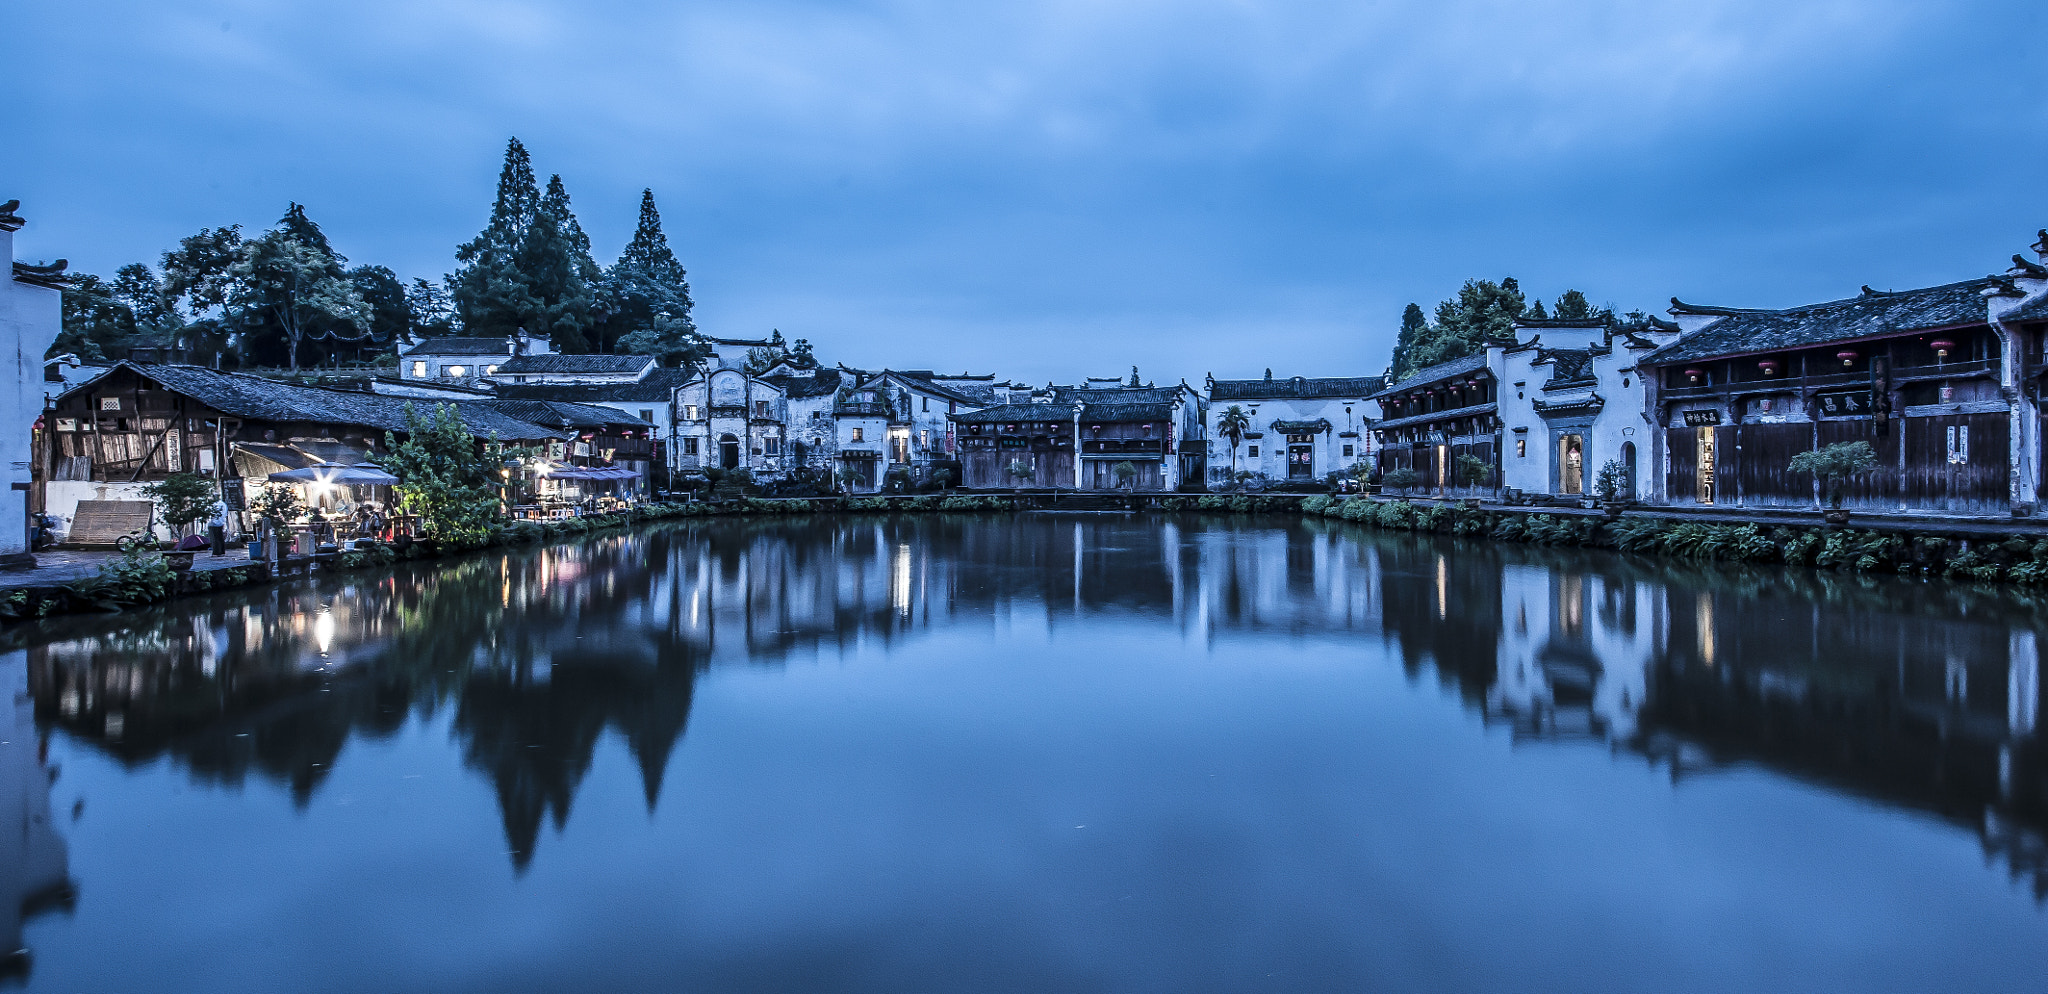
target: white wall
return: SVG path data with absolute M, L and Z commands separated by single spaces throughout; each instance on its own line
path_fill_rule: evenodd
M 8 486 L 0 492 L 0 562 L 19 561 L 28 554 L 27 510 L 33 423 L 41 414 L 45 402 L 44 357 L 61 329 L 61 292 L 55 289 L 26 284 L 11 278 L 14 232 L 0 227 L 0 256 L 8 261 L 10 273 L 0 277 L 0 387 L 0 460 L 0 472 Z

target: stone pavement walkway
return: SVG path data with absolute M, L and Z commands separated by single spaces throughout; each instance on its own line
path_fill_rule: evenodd
M 66 584 L 97 574 L 102 564 L 120 558 L 120 553 L 110 550 L 70 550 L 58 549 L 35 552 L 36 566 L 32 568 L 0 569 L 0 587 L 51 586 Z M 200 550 L 193 558 L 193 570 L 219 569 L 250 565 L 246 548 L 230 547 L 226 554 L 215 557 L 207 550 Z

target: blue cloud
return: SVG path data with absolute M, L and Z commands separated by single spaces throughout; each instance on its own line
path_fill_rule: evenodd
M 562 172 L 602 256 L 625 242 L 640 186 L 654 186 L 711 330 L 811 337 L 831 359 L 988 370 L 1039 381 L 1140 365 L 1157 378 L 1279 370 L 1363 372 L 1382 366 L 1401 305 L 1448 296 L 1465 277 L 1512 275 L 1546 296 L 1570 286 L 1629 308 L 1672 296 L 1771 306 L 1992 271 L 2048 219 L 2036 173 L 2048 146 L 2042 103 L 2029 92 L 2044 18 L 2037 4 L 1702 0 L 1693 4 L 1465 2 L 1251 4 L 1244 2 L 839 3 L 365 2 L 344 5 L 100 3 L 90 19 L 46 4 L 16 12 L 16 125 L 3 172 L 32 219 L 22 250 L 100 270 L 153 256 L 200 225 L 270 223 L 290 199 L 306 203 L 346 254 L 420 276 L 448 270 L 453 246 L 481 226 L 505 136 L 527 140 L 542 172 Z

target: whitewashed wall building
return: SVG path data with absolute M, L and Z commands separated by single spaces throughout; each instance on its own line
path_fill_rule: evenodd
M 5 398 L 0 400 L 0 420 L 7 428 L 0 436 L 0 470 L 9 486 L 0 503 L 0 565 L 32 565 L 28 526 L 33 438 L 32 427 L 43 412 L 47 389 L 43 359 L 62 328 L 62 260 L 46 267 L 14 261 L 13 236 L 26 222 L 16 212 L 18 200 L 0 205 L 0 254 L 10 261 L 10 278 L 0 282 L 0 350 L 4 350 Z
M 778 478 L 784 473 L 787 438 L 787 395 L 779 385 L 738 368 L 716 368 L 687 379 L 674 393 L 676 456 L 671 468 L 684 472 L 714 468 L 748 470 L 758 481 Z
M 1653 426 L 1645 413 L 1638 359 L 1676 337 L 1676 326 L 1657 324 L 1635 333 L 1621 332 L 1605 321 L 1519 321 L 1516 345 L 1488 347 L 1489 362 L 1501 384 L 1496 413 L 1502 422 L 1499 485 L 1528 493 L 1576 497 L 1593 495 L 1599 470 L 1611 460 L 1619 463 L 1625 476 L 1622 494 L 1630 499 L 1652 499 L 1657 491 L 1657 474 L 1650 465 Z
M 1375 448 L 1370 427 L 1368 399 L 1387 385 L 1384 376 L 1274 378 L 1269 370 L 1263 379 L 1229 380 L 1207 379 L 1207 460 L 1211 479 L 1222 480 L 1239 471 L 1262 473 L 1276 480 L 1317 481 L 1331 472 L 1347 473 L 1358 463 L 1370 465 Z M 1253 427 L 1233 446 L 1232 439 L 1218 431 L 1218 419 L 1233 406 L 1243 409 Z

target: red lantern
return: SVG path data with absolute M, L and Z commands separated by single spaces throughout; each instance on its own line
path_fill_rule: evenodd
M 1692 383 L 1698 383 L 1701 377 L 1705 375 L 1704 370 L 1696 368 L 1689 368 L 1684 371 L 1686 375 Z
M 1767 376 L 1775 375 L 1781 365 L 1776 360 L 1761 360 L 1758 364 L 1763 373 Z
M 1854 362 L 1861 354 L 1854 350 L 1844 350 L 1837 353 L 1837 358 L 1841 359 L 1845 368 L 1852 366 Z
M 1947 339 L 1936 339 L 1929 343 L 1932 348 L 1936 351 L 1938 359 L 1945 360 L 1949 352 L 1955 348 L 1955 342 Z

